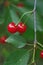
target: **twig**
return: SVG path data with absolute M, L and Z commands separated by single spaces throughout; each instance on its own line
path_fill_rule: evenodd
M 40 50 L 43 50 L 43 49 L 38 46 L 39 51 Z
M 37 42 L 37 44 L 43 48 L 43 45 L 41 43 Z
M 35 57 L 36 45 L 37 40 L 36 37 L 36 0 L 34 2 L 34 45 L 33 56 L 33 63 L 35 63 Z

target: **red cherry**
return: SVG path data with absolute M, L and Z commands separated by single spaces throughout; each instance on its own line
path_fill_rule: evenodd
M 0 43 L 4 44 L 7 37 L 6 36 L 2 36 L 0 39 Z
M 19 7 L 23 7 L 25 5 L 22 3 L 18 3 L 17 6 Z
M 4 4 L 6 7 L 10 4 L 9 3 L 8 1 L 5 1 Z
M 25 32 L 27 28 L 25 24 L 21 22 L 20 22 L 17 27 L 18 32 L 23 33 Z
M 17 27 L 14 22 L 12 22 L 7 26 L 9 27 L 7 27 L 9 32 L 13 34 L 13 33 L 17 32 Z
M 43 60 L 43 49 L 40 53 L 40 56 Z

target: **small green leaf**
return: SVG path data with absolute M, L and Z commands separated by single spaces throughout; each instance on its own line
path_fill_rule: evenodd
M 12 44 L 16 47 L 21 48 L 25 46 L 26 45 L 26 41 L 22 36 L 18 34 L 13 34 L 15 35 L 12 35 L 5 41 Z
M 10 7 L 9 6 L 9 11 L 11 18 L 14 23 L 17 23 L 19 19 L 19 18 L 16 13 L 14 8 Z

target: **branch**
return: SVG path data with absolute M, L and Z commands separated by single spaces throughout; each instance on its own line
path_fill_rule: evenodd
M 34 39 L 34 43 L 36 43 L 36 39 L 37 41 L 36 36 L 36 0 L 34 2 L 34 35 L 35 35 Z
M 34 44 L 33 55 L 33 61 L 31 62 L 35 63 L 35 55 L 36 51 L 35 53 L 36 49 L 36 41 L 37 43 L 36 34 L 36 0 L 34 0 Z M 35 64 L 34 63 L 34 65 L 35 65 Z

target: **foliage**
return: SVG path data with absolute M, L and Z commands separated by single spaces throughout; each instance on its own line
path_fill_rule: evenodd
M 35 37 L 34 30 L 34 11 L 33 13 L 34 5 L 34 0 L 8 0 L 9 4 L 8 6 L 4 6 L 6 5 L 4 4 L 6 0 L 0 0 L 0 37 L 4 36 L 3 35 L 7 36 L 7 39 L 5 40 L 6 42 L 6 44 L 2 45 L 0 42 L 0 65 L 32 65 L 30 64 L 37 65 L 43 65 L 43 59 L 40 58 L 40 51 L 43 50 L 43 0 L 37 0 L 36 16 L 36 25 L 37 31 L 36 32 L 37 36 L 36 34 L 37 38 L 37 41 L 35 46 L 35 50 L 34 48 L 34 35 Z M 27 28 L 26 32 L 22 34 L 19 34 L 18 32 L 14 34 L 9 33 L 7 29 L 7 27 L 10 22 L 13 22 L 17 24 L 20 22 L 21 22 L 21 21 L 26 24 Z M 24 5 L 23 7 L 18 7 L 17 4 L 22 2 Z M 24 12 L 25 13 L 28 12 L 27 14 L 24 15 Z M 24 16 L 22 17 L 23 14 Z M 35 51 L 35 54 L 34 52 Z

